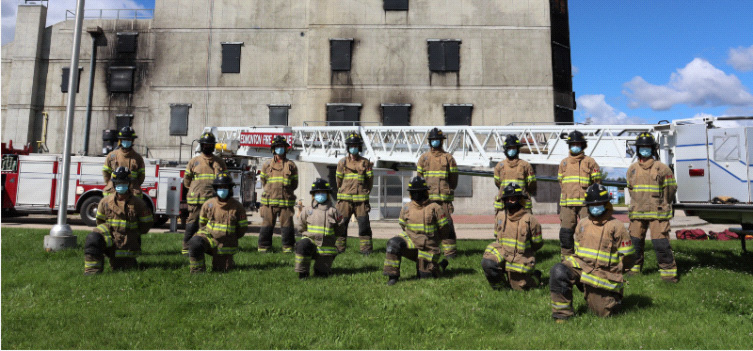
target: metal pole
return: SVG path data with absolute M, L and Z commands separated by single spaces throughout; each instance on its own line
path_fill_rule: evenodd
M 73 40 L 68 91 L 68 103 L 66 112 L 65 135 L 64 149 L 62 157 L 63 164 L 62 168 L 58 206 L 58 223 L 51 230 L 49 235 L 44 237 L 44 248 L 48 251 L 56 251 L 68 248 L 75 248 L 77 245 L 77 237 L 73 235 L 70 225 L 67 224 L 67 212 L 68 192 L 70 173 L 70 161 L 73 120 L 75 109 L 76 88 L 78 85 L 78 73 L 77 69 L 79 61 L 79 56 L 83 18 L 85 0 L 77 0 L 77 6 Z
M 97 46 L 98 34 L 94 33 L 90 33 L 92 40 L 92 50 L 90 64 L 90 70 L 86 114 L 86 121 L 84 130 L 83 151 L 83 155 L 88 156 L 89 146 L 90 129 L 92 108 L 93 91 L 96 68 Z

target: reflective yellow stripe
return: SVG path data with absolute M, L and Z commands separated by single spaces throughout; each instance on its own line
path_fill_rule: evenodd
M 199 222 L 200 224 L 204 224 L 208 223 L 209 219 L 206 217 L 204 217 L 200 216 L 199 218 Z
M 326 228 L 321 226 L 307 225 L 307 231 L 310 233 L 320 234 L 327 235 L 334 235 L 335 233 L 335 229 L 334 227 Z
M 261 198 L 261 204 L 264 205 L 268 206 L 289 207 L 293 207 L 295 204 L 295 200 L 272 199 L 266 198 Z
M 534 234 L 531 238 L 531 242 L 534 243 L 542 243 L 543 241 L 541 233 L 537 233 L 539 234 Z
M 623 283 L 615 283 L 603 278 L 601 278 L 589 273 L 583 272 L 581 275 L 581 281 L 586 284 L 596 287 L 612 291 L 620 291 L 623 287 Z
M 439 255 L 435 255 L 430 252 L 426 251 L 418 250 L 418 257 L 425 260 L 435 262 L 439 261 L 438 260 Z
M 551 302 L 551 306 L 555 309 L 560 310 L 567 310 L 571 309 L 571 303 L 565 302 L 557 302 L 552 300 Z
M 107 224 L 111 226 L 112 227 L 124 227 L 127 229 L 134 229 L 138 228 L 138 222 L 132 222 L 124 220 L 114 219 L 107 219 Z
M 398 268 L 399 270 L 400 266 L 400 262 L 399 260 L 395 260 L 385 259 L 384 264 L 384 266 Z
M 618 253 L 623 255 L 626 256 L 631 255 L 635 253 L 635 249 L 631 242 L 631 244 L 627 245 L 629 246 L 621 247 L 618 249 Z
M 450 202 L 454 201 L 454 195 L 436 194 L 430 194 L 429 197 L 430 200 L 437 200 L 445 202 Z
M 572 257 L 574 256 L 567 256 L 565 260 L 571 263 L 573 268 L 581 268 L 577 261 Z
M 213 173 L 196 173 L 192 176 L 195 177 L 192 179 L 197 180 L 214 180 L 215 178 L 215 174 Z
M 585 198 L 584 197 L 582 198 L 561 198 L 560 201 L 560 206 L 583 206 L 585 202 Z
M 153 216 L 151 215 L 147 215 L 149 216 L 145 216 L 139 217 L 139 221 L 142 222 L 148 222 L 153 221 Z
M 660 212 L 650 211 L 632 211 L 628 213 L 630 219 L 671 219 L 672 215 L 671 211 L 664 211 Z
M 417 172 L 420 173 L 424 173 L 424 168 L 419 166 L 417 166 Z
M 103 261 L 85 261 L 85 268 L 96 268 L 103 267 Z
M 437 230 L 437 226 L 435 225 L 413 224 L 409 223 L 405 226 L 410 230 L 417 233 L 435 233 Z
M 105 220 L 106 220 L 106 218 L 105 214 L 98 211 L 97 211 L 96 215 L 96 219 Z
M 562 183 L 579 183 L 583 182 L 586 183 L 590 183 L 591 178 L 586 177 L 574 176 L 565 176 L 560 178 L 562 181 Z
M 495 246 L 494 246 L 490 244 L 486 247 L 485 252 L 494 255 L 498 260 L 498 262 L 504 262 L 503 256 L 502 255 Z
M 580 257 L 586 258 L 590 258 L 594 259 L 598 261 L 606 262 L 608 264 L 612 262 L 619 262 L 619 255 L 616 253 L 612 253 L 593 249 L 585 248 L 580 246 L 579 242 L 575 241 L 575 254 Z
M 532 271 L 532 267 L 525 265 L 512 262 L 507 262 L 505 268 L 505 269 L 509 271 L 513 271 L 521 273 L 528 273 Z
M 449 224 L 449 219 L 446 217 L 442 217 L 444 218 L 440 218 L 437 222 L 437 226 L 439 227 L 443 227 Z
M 448 175 L 448 172 L 446 171 L 425 171 L 427 172 L 423 172 L 425 177 L 427 178 L 434 177 L 445 177 L 445 179 Z
M 526 241 L 526 242 L 517 241 L 517 240 L 510 238 L 501 238 L 497 240 L 501 245 L 513 248 L 522 251 L 531 247 L 530 243 Z
M 367 194 L 350 194 L 338 193 L 337 195 L 337 199 L 345 201 L 362 202 L 369 200 L 369 195 Z
M 677 269 L 670 269 L 666 270 L 662 269 L 659 269 L 661 278 L 662 277 L 673 277 L 677 275 Z
M 457 167 L 450 167 L 450 173 L 458 173 L 458 171 L 459 171 Z
M 407 245 L 406 245 L 408 249 L 415 249 L 416 247 L 414 243 L 413 243 L 411 239 L 405 232 L 402 232 L 398 235 L 401 237 L 405 240 Z
M 103 172 L 112 173 L 112 171 L 113 171 L 111 167 L 104 165 L 106 166 L 103 166 L 102 170 Z
M 321 255 L 333 255 L 337 254 L 337 249 L 333 246 L 321 246 L 317 247 L 317 253 Z

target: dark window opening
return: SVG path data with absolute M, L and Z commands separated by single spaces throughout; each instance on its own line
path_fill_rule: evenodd
M 327 103 L 327 121 L 329 125 L 339 126 L 350 125 L 357 125 L 360 120 L 360 116 L 361 104 L 357 103 Z
M 170 103 L 170 116 L 169 135 L 174 136 L 188 136 L 188 122 L 189 110 L 192 106 L 191 104 L 181 103 Z
M 451 126 L 452 125 L 458 125 L 471 126 L 471 120 L 473 105 L 469 104 L 444 104 L 445 120 L 445 125 Z
M 118 67 L 109 67 L 110 75 L 110 92 L 117 93 L 133 93 L 133 85 L 134 73 L 135 67 L 131 66 L 122 66 Z
M 69 80 L 70 72 L 70 68 L 68 67 L 63 67 L 62 70 L 61 93 L 68 93 Z M 76 89 L 76 93 L 79 93 L 80 82 L 81 82 L 80 76 L 83 69 L 83 67 L 79 67 L 78 70 L 78 76 Z
M 381 104 L 382 112 L 382 124 L 385 126 L 406 126 L 410 125 L 410 120 L 411 104 Z
M 572 124 L 574 121 L 573 110 L 559 106 L 555 106 L 555 123 L 560 124 Z
M 222 48 L 222 52 L 221 73 L 240 73 L 241 47 L 244 44 L 241 42 L 221 42 Z
M 335 38 L 330 40 L 330 55 L 331 71 L 351 71 L 352 48 L 353 38 Z
M 117 114 L 116 117 L 116 128 L 119 132 L 122 128 L 127 127 L 132 127 L 133 119 L 133 114 Z
M 276 126 L 288 126 L 288 113 L 291 105 L 268 105 L 269 109 L 269 125 Z
M 409 8 L 409 0 L 384 0 L 383 5 L 383 9 L 386 11 L 407 11 Z
M 556 42 L 552 42 L 553 81 L 553 84 L 556 91 L 568 92 L 572 90 L 572 68 L 570 56 L 570 49 L 567 47 Z
M 428 39 L 429 69 L 434 72 L 458 72 L 460 68 L 459 48 L 462 40 L 456 39 Z
M 136 52 L 137 45 L 138 39 L 138 32 L 120 32 L 116 34 L 118 39 L 116 49 L 118 53 L 132 53 Z

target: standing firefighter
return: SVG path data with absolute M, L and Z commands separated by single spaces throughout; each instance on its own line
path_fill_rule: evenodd
M 102 169 L 104 180 L 106 185 L 103 191 L 103 196 L 106 197 L 114 192 L 114 185 L 111 180 L 113 171 L 119 167 L 125 167 L 130 171 L 131 177 L 131 187 L 134 194 L 141 195 L 141 186 L 145 178 L 145 164 L 143 158 L 133 148 L 133 142 L 137 137 L 134 130 L 130 127 L 126 126 L 121 129 L 118 134 L 118 138 L 120 141 L 120 148 L 112 151 L 107 155 Z
M 517 185 L 521 188 L 524 198 L 524 208 L 531 214 L 532 208 L 531 196 L 535 194 L 537 188 L 536 177 L 532 166 L 527 161 L 519 159 L 519 150 L 521 146 L 520 140 L 514 135 L 507 135 L 504 142 L 505 154 L 508 160 L 499 162 L 494 169 L 494 177 L 495 185 L 499 188 L 499 193 L 494 205 L 497 212 L 504 210 L 505 205 L 502 199 L 505 185 L 512 183 Z
M 650 229 L 653 246 L 656 253 L 661 278 L 668 282 L 677 282 L 677 268 L 669 240 L 670 222 L 672 215 L 672 205 L 677 189 L 677 184 L 672 171 L 668 166 L 654 158 L 657 154 L 656 150 L 658 146 L 653 136 L 649 133 L 641 133 L 636 140 L 636 150 L 638 154 L 638 161 L 629 167 L 627 173 L 627 179 L 631 202 L 629 213 L 630 222 L 629 229 L 636 251 L 636 264 L 631 268 L 631 273 L 640 273 L 643 265 L 646 231 Z
M 577 226 L 574 255 L 567 257 L 563 262 L 555 264 L 550 271 L 550 285 L 552 316 L 558 321 L 567 319 L 573 315 L 572 294 L 573 284 L 584 292 L 584 297 L 590 309 L 600 316 L 609 316 L 619 311 L 623 294 L 624 274 L 632 267 L 634 260 L 634 248 L 630 237 L 622 222 L 612 217 L 612 208 L 608 191 L 600 184 L 593 184 L 587 189 L 586 198 L 589 216 L 581 220 Z
M 453 203 L 454 199 L 454 192 L 458 184 L 458 170 L 456 162 L 453 156 L 443 150 L 442 141 L 446 138 L 441 130 L 434 128 L 429 132 L 428 139 L 432 150 L 420 156 L 417 165 L 417 170 L 418 176 L 425 178 L 429 188 L 429 199 L 440 206 L 445 214 L 449 224 L 449 231 L 447 237 L 442 240 L 442 247 L 444 254 L 448 259 L 452 259 L 456 257 L 456 234 L 451 216 L 454 211 Z
M 562 258 L 573 254 L 574 250 L 573 237 L 577 221 L 588 216 L 587 210 L 584 204 L 586 190 L 590 185 L 601 182 L 601 173 L 598 165 L 594 159 L 584 154 L 587 144 L 583 134 L 577 130 L 568 134 L 567 143 L 569 147 L 570 156 L 564 159 L 559 165 L 558 178 L 561 187 L 560 210 L 561 227 L 559 234 Z
M 191 159 L 188 163 L 184 176 L 183 184 L 188 189 L 187 200 L 189 214 L 187 219 L 182 251 L 183 255 L 188 254 L 188 248 L 187 244 L 191 237 L 199 230 L 199 214 L 201 207 L 204 203 L 215 195 L 212 185 L 217 175 L 227 169 L 225 162 L 219 157 L 214 155 L 216 140 L 215 136 L 211 132 L 206 132 L 200 137 L 199 142 L 202 154 Z
M 398 281 L 400 274 L 401 257 L 405 257 L 417 262 L 418 278 L 427 278 L 438 277 L 440 273 L 440 266 L 444 269 L 448 264 L 447 260 L 439 261 L 441 251 L 439 246 L 442 239 L 445 238 L 451 228 L 447 215 L 440 205 L 429 200 L 429 188 L 426 181 L 418 175 L 409 182 L 408 190 L 412 201 L 402 208 L 399 219 L 399 223 L 403 231 L 398 235 L 389 240 L 386 246 L 386 253 L 383 274 L 389 277 L 387 285 L 393 285 Z
M 372 251 L 372 232 L 368 215 L 370 210 L 369 196 L 373 186 L 373 174 L 371 161 L 359 155 L 363 147 L 363 141 L 360 135 L 353 133 L 348 136 L 346 143 L 349 154 L 338 162 L 336 173 L 336 178 L 338 190 L 337 195 L 337 209 L 343 216 L 345 220 L 338 236 L 336 246 L 339 254 L 346 250 L 347 230 L 351 216 L 355 214 L 359 229 L 359 242 L 360 252 L 365 255 L 369 255 Z
M 337 239 L 336 232 L 343 223 L 344 218 L 333 205 L 330 196 L 331 189 L 328 182 L 319 178 L 312 184 L 310 192 L 312 196 L 311 208 L 304 210 L 301 214 L 298 230 L 304 237 L 295 244 L 295 270 L 298 274 L 300 279 L 305 279 L 309 276 L 311 259 L 315 260 L 314 271 L 315 276 L 328 277 L 331 273 L 331 268 L 337 252 L 335 245 Z
M 263 164 L 260 176 L 263 186 L 260 214 L 263 220 L 259 236 L 258 251 L 265 254 L 271 249 L 273 232 L 278 215 L 280 219 L 282 242 L 282 253 L 292 253 L 295 242 L 293 216 L 296 197 L 293 193 L 298 186 L 298 170 L 294 162 L 286 158 L 287 150 L 290 146 L 283 135 L 278 135 L 273 138 L 271 149 L 274 155 L 272 159 Z
M 86 238 L 84 251 L 85 255 L 85 275 L 101 273 L 104 269 L 104 256 L 109 257 L 111 266 L 113 270 L 131 269 L 137 267 L 136 256 L 141 252 L 141 243 L 140 236 L 147 233 L 153 224 L 153 216 L 139 196 L 134 196 L 130 187 L 132 181 L 131 172 L 125 167 L 121 166 L 115 169 L 112 175 L 115 193 L 110 195 L 99 202 L 96 216 L 97 226 Z
M 233 255 L 238 252 L 238 242 L 245 234 L 248 224 L 246 211 L 242 204 L 235 199 L 232 194 L 234 185 L 232 178 L 225 171 L 217 175 L 212 184 L 216 196 L 205 202 L 201 207 L 199 220 L 200 228 L 197 234 L 188 241 L 188 249 L 191 273 L 205 272 L 205 254 L 213 255 L 212 264 L 214 272 L 227 271 L 235 267 Z
M 503 190 L 502 200 L 504 204 L 504 210 L 497 213 L 494 233 L 497 241 L 488 245 L 483 256 L 481 263 L 486 277 L 492 288 L 499 289 L 505 286 L 504 279 L 506 275 L 510 287 L 516 290 L 527 290 L 540 285 L 542 271 L 534 270 L 536 260 L 533 254 L 543 246 L 541 226 L 538 222 L 530 213 L 523 209 L 525 201 L 525 196 L 521 187 L 513 183 L 509 183 Z

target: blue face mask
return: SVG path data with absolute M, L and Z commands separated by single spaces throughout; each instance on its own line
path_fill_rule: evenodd
M 350 147 L 348 150 L 350 154 L 351 154 L 355 155 L 359 153 L 359 147 Z
M 216 191 L 217 195 L 222 199 L 226 199 L 228 197 L 229 193 L 229 189 L 225 188 L 218 188 Z
M 276 147 L 275 150 L 275 154 L 279 155 L 281 156 L 285 154 L 285 148 L 283 147 Z
M 589 206 L 588 208 L 589 212 L 592 216 L 597 217 L 601 215 L 605 212 L 605 206 L 603 205 L 599 205 L 601 206 Z
M 121 146 L 124 148 L 130 148 L 132 145 L 132 141 L 130 140 L 122 140 L 121 142 Z
M 328 195 L 325 193 L 316 193 L 314 196 L 315 201 L 320 204 L 326 202 L 328 198 Z
M 517 156 L 518 152 L 518 150 L 516 149 L 508 149 L 506 152 L 507 156 L 512 157 L 513 157 Z
M 572 146 L 571 145 L 570 150 L 571 153 L 576 155 L 582 152 L 582 148 L 579 146 Z
M 116 184 L 115 187 L 116 192 L 121 195 L 126 193 L 128 191 L 129 187 L 129 185 L 127 184 Z
M 647 158 L 652 157 L 653 150 L 651 148 L 647 147 L 640 147 L 639 149 L 639 153 L 641 157 Z
M 441 140 L 431 140 L 430 143 L 431 147 L 436 148 L 438 148 L 441 144 Z

